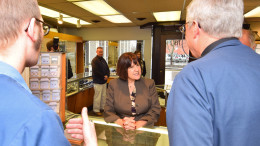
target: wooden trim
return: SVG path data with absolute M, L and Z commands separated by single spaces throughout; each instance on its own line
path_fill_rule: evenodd
M 62 87 L 61 91 L 60 106 L 60 111 L 59 115 L 61 119 L 62 122 L 65 122 L 65 104 L 66 92 L 66 88 L 65 90 L 66 86 L 66 55 L 67 54 L 63 53 L 61 55 L 61 87 Z
M 77 43 L 76 59 L 76 65 L 77 63 L 76 68 L 76 72 L 77 74 L 82 73 L 84 73 L 84 54 L 83 43 Z
M 44 38 L 48 38 L 53 39 L 55 37 L 59 37 L 60 40 L 70 41 L 75 42 L 83 42 L 83 41 L 82 37 L 72 35 L 60 33 L 53 32 L 49 32 L 49 34 L 45 36 L 44 37 Z

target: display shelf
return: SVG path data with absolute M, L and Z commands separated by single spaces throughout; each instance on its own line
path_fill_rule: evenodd
M 89 88 L 92 88 L 93 86 L 93 80 L 91 74 L 92 73 L 87 72 L 86 73 L 82 73 L 78 74 L 72 78 L 68 80 L 67 79 L 67 84 L 66 97 L 68 97 L 72 95 L 76 94 Z
M 67 109 L 72 112 L 76 113 L 80 113 L 83 107 L 89 107 L 93 105 L 93 99 L 94 93 L 93 82 L 92 78 L 91 73 L 87 72 L 85 73 L 83 73 L 75 75 L 75 76 L 67 81 L 67 92 L 66 96 L 67 100 Z
M 54 53 L 41 53 L 38 62 L 36 66 L 30 67 L 29 84 L 30 90 L 31 88 L 32 93 L 45 103 L 51 107 L 60 117 L 62 122 L 66 121 L 65 120 L 65 99 L 66 93 L 65 95 L 66 83 L 66 57 L 65 53 L 56 52 Z

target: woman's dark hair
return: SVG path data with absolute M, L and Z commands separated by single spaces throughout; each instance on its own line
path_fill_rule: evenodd
M 142 59 L 142 54 L 140 50 L 137 50 L 133 53 L 137 55 L 139 52 L 140 54 L 140 59 Z
M 118 75 L 120 79 L 125 80 L 129 79 L 128 78 L 128 68 L 131 67 L 132 61 L 135 65 L 138 64 L 138 57 L 136 56 L 137 55 L 131 52 L 125 52 L 127 53 L 123 53 L 119 58 L 117 65 L 117 75 Z
M 50 50 L 51 52 L 51 48 L 53 47 L 53 40 L 49 40 L 51 41 L 47 42 L 46 46 L 49 52 Z

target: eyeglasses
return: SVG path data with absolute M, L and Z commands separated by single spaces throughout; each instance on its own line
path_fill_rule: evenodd
M 185 34 L 186 29 L 185 25 L 191 22 L 186 22 L 186 23 L 182 25 L 179 27 L 179 31 L 183 34 Z M 198 27 L 201 28 L 200 24 L 198 22 Z
M 43 25 L 42 29 L 43 27 L 44 36 L 48 34 L 50 30 L 51 26 L 51 25 L 48 24 L 36 18 L 35 17 L 36 21 L 37 21 L 43 24 Z M 25 32 L 27 32 L 30 24 L 30 22 L 25 30 Z
M 182 25 L 179 27 L 179 31 L 184 34 L 186 30 L 185 25 L 190 22 L 186 22 L 186 23 Z

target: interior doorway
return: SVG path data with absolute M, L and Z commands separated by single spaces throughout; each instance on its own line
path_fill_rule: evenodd
M 187 45 L 185 40 L 179 39 L 169 39 L 164 43 L 166 44 L 165 53 L 165 85 L 167 85 L 171 86 L 173 81 L 175 77 L 180 71 L 185 66 L 188 64 L 189 58 L 187 54 L 189 54 L 189 49 Z
M 154 79 L 156 85 L 165 85 L 166 82 L 165 77 L 166 76 L 165 72 L 166 68 L 168 65 L 166 61 L 167 61 L 166 54 L 166 42 L 170 42 L 170 40 L 180 40 L 182 37 L 181 32 L 179 32 L 179 25 L 176 25 L 172 26 L 154 26 L 153 29 L 153 43 L 152 62 L 152 79 Z M 174 63 L 172 62 L 168 62 L 169 64 Z M 168 83 L 168 78 L 167 81 Z

